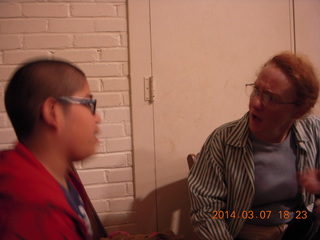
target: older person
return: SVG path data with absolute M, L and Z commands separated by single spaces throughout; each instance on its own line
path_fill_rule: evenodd
M 191 219 L 195 231 L 201 239 L 216 240 L 247 239 L 261 239 L 275 240 L 282 239 L 283 233 L 292 220 L 296 218 L 298 213 L 306 214 L 301 206 L 311 207 L 315 200 L 314 195 L 300 190 L 297 178 L 297 171 L 302 171 L 312 167 L 319 168 L 320 118 L 307 114 L 317 101 L 319 89 L 319 83 L 311 63 L 306 59 L 285 51 L 273 57 L 264 64 L 255 81 L 245 85 L 250 96 L 249 111 L 240 119 L 223 125 L 213 131 L 204 144 L 198 156 L 198 161 L 191 170 L 188 178 L 191 203 Z

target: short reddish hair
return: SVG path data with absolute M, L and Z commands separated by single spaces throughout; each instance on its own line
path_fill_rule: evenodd
M 283 52 L 271 58 L 264 66 L 270 65 L 274 65 L 278 68 L 285 74 L 287 78 L 291 80 L 295 87 L 296 95 L 297 106 L 303 106 L 309 110 L 314 106 L 317 101 L 319 92 L 319 81 L 317 75 L 313 66 L 311 62 L 304 56 L 299 56 L 289 52 Z

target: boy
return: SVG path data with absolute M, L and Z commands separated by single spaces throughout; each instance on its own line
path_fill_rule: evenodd
M 94 239 L 87 213 L 88 209 L 88 203 L 84 197 L 85 191 L 78 177 L 69 170 L 72 162 L 84 159 L 94 153 L 97 140 L 99 117 L 95 114 L 96 100 L 92 98 L 87 80 L 84 73 L 79 69 L 67 62 L 54 60 L 36 60 L 28 63 L 19 68 L 10 80 L 5 92 L 5 106 L 19 142 L 14 149 L 0 152 L 0 239 L 48 239 L 70 239 L 74 240 L 87 239 Z

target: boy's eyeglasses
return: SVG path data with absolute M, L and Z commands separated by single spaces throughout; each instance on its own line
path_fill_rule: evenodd
M 64 96 L 60 97 L 56 97 L 56 99 L 62 102 L 73 104 L 80 104 L 88 107 L 93 115 L 95 115 L 96 108 L 96 104 L 97 100 L 96 99 L 88 98 L 77 97 L 69 96 Z

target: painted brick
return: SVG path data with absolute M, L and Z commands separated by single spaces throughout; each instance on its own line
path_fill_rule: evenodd
M 133 211 L 135 207 L 134 206 L 134 198 L 130 197 L 128 198 L 118 199 L 114 199 L 110 200 L 109 205 L 110 203 L 110 208 L 112 212 L 130 211 Z
M 70 46 L 70 36 L 61 34 L 60 35 L 56 34 L 46 34 L 44 35 L 31 35 L 25 36 L 25 47 L 28 49 L 39 49 L 62 48 L 66 48 Z
M 0 5 L 0 112 L 0 149 L 13 148 L 16 138 L 4 108 L 3 93 L 5 84 L 16 68 L 22 62 L 38 57 L 64 59 L 73 63 L 86 73 L 91 91 L 98 99 L 97 113 L 101 118 L 101 132 L 95 154 L 87 159 L 74 163 L 85 186 L 96 210 L 102 218 L 109 212 L 108 220 L 114 227 L 123 230 L 129 229 L 133 231 L 136 227 L 134 213 L 130 205 L 134 204 L 134 192 L 132 178 L 132 158 L 131 147 L 131 136 L 130 109 L 128 105 L 124 107 L 129 102 L 128 55 L 127 23 L 126 0 L 70 0 L 66 1 L 56 0 L 1 0 Z
M 122 212 L 118 213 L 109 213 L 101 214 L 99 215 L 102 223 L 107 226 L 117 225 L 127 223 L 132 223 L 135 221 L 136 217 L 134 212 L 130 213 Z
M 119 17 L 123 17 L 124 19 L 127 15 L 127 11 L 126 4 L 120 4 L 118 5 L 117 6 L 117 16 Z
M 74 161 L 73 164 L 77 171 L 82 168 L 81 165 L 82 165 L 82 161 Z M 84 159 L 83 161 L 85 161 Z
M 89 19 L 51 19 L 47 22 L 49 22 L 48 26 L 48 30 L 49 32 L 66 33 L 78 33 L 93 32 L 94 30 L 94 24 L 93 20 Z
M 77 65 L 85 72 L 85 73 L 87 77 L 98 77 L 105 76 L 103 77 L 109 76 L 107 77 L 117 76 L 121 76 L 122 72 L 121 71 L 121 67 L 119 64 L 113 63 L 98 63 L 82 64 L 83 63 Z
M 68 49 L 64 50 L 60 50 L 54 51 L 53 55 L 55 58 L 64 59 L 71 62 L 97 62 L 99 59 L 99 54 L 98 50 L 94 49 L 79 49 L 71 50 Z
M 17 140 L 14 130 L 11 128 L 3 128 L 1 129 L 0 130 L 0 136 L 1 136 L 0 140 L 0 144 L 6 144 L 11 143 L 9 144 L 16 142 Z
M 121 108 L 110 108 L 103 111 L 104 113 L 104 118 L 106 122 L 111 122 L 126 121 L 130 121 L 130 111 L 129 107 L 123 107 Z
M 129 89 L 129 82 L 128 78 L 115 78 L 111 79 L 102 79 L 103 90 L 108 91 L 128 91 Z
M 112 4 L 100 4 L 102 3 L 96 4 L 91 4 L 71 4 L 71 8 L 70 6 L 72 16 L 80 17 L 111 17 L 116 16 L 116 10 Z
M 126 19 L 122 18 L 115 18 L 107 19 L 103 18 L 105 19 L 99 19 L 95 20 L 95 31 L 98 32 L 122 32 L 127 31 L 127 24 Z
M 127 166 L 127 155 L 123 153 L 119 153 L 119 154 L 96 155 L 92 156 L 89 158 L 83 161 L 82 162 L 82 167 L 85 169 L 99 168 L 103 168 L 122 167 Z
M 107 152 L 119 152 L 128 151 L 132 150 L 132 145 L 131 138 L 129 137 L 122 137 L 124 138 L 119 138 L 107 139 L 106 142 L 106 148 Z
M 69 2 L 70 3 L 75 2 L 77 4 L 81 4 L 83 2 L 88 2 L 88 1 L 92 2 L 92 0 L 69 0 L 67 1 L 63 1 L 64 2 Z M 55 2 L 63 2 L 61 1 L 63 0 L 48 0 L 46 1 Z M 110 0 L 106 0 L 108 1 Z
M 128 195 L 134 195 L 134 188 L 133 183 L 127 183 L 127 191 Z
M 55 3 L 51 3 L 47 4 L 43 3 L 39 4 L 40 3 L 29 3 L 27 4 L 23 4 L 23 15 L 29 17 L 68 17 L 69 9 L 67 4 Z
M 0 128 L 4 128 L 7 127 L 8 123 L 7 124 L 8 120 L 7 115 L 6 113 L 0 113 Z M 1 108 L 1 104 L 3 104 L 3 101 L 1 101 L 0 104 L 0 110 Z
M 0 144 L 0 152 L 2 150 L 6 150 L 13 149 L 15 145 L 16 144 Z
M 116 184 L 110 184 L 98 185 L 86 186 L 85 188 L 87 192 L 90 197 L 90 199 L 96 200 L 97 199 L 111 198 L 116 197 L 122 197 L 127 196 L 127 189 L 126 184 L 122 183 L 118 183 Z
M 0 81 L 0 94 L 3 94 L 4 93 L 8 83 L 7 81 Z M 15 68 L 16 67 L 12 68 L 15 69 Z
M 128 76 L 129 74 L 129 70 L 128 63 L 122 63 L 122 70 L 123 76 Z
M 100 92 L 102 88 L 101 80 L 99 79 L 89 79 L 87 78 L 89 85 L 90 90 L 93 92 Z
M 119 62 L 128 61 L 128 49 L 126 48 L 108 48 L 110 49 L 106 49 L 102 50 L 101 55 L 101 59 L 102 61 Z
M 7 129 L 10 128 L 10 129 L 13 129 L 12 126 L 11 122 L 7 114 L 4 110 L 6 109 L 3 109 L 3 111 L 0 111 L 0 124 L 1 126 L 0 126 L 1 128 L 7 128 Z M 4 108 L 4 100 L 3 100 L 3 97 L 1 97 L 2 99 L 0 100 L 0 105 L 3 104 L 3 108 Z
M 9 77 L 10 79 L 13 73 L 16 69 L 16 66 L 10 65 L 11 66 L 5 65 L 1 65 L 0 68 L 0 81 L 5 81 L 9 80 Z
M 0 82 L 0 99 L 3 100 L 4 94 L 4 92 L 6 84 L 2 82 Z
M 123 101 L 122 96 L 120 93 L 107 93 L 103 94 L 95 94 L 95 98 L 97 99 L 97 106 L 100 107 L 110 107 L 119 106 L 123 105 Z
M 119 3 L 124 3 L 128 1 L 126 0 L 94 0 L 97 2 L 103 2 L 116 3 L 113 5 L 117 5 Z
M 126 135 L 131 135 L 132 131 L 131 130 L 131 123 L 129 122 L 130 123 L 125 123 L 125 131 Z
M 19 35 L 0 35 L 0 42 L 1 50 L 19 49 L 22 48 L 23 37 Z
M 133 166 L 132 158 L 132 154 L 128 153 L 127 160 L 128 166 Z
M 77 47 L 91 47 L 89 48 L 96 47 L 114 47 L 119 45 L 120 43 L 120 37 L 119 35 L 105 34 L 99 34 L 93 33 L 95 34 L 89 34 L 75 35 L 74 38 L 74 46 Z
M 22 16 L 22 9 L 20 4 L 12 3 L 0 3 L 0 17 L 3 18 L 18 17 Z
M 128 47 L 128 37 L 126 33 L 121 33 L 120 36 L 120 46 L 124 47 Z
M 123 95 L 123 102 L 125 106 L 129 106 L 130 104 L 130 96 L 128 92 L 126 93 L 121 94 Z
M 2 95 L 0 102 L 0 112 L 5 112 L 5 106 L 3 98 L 3 97 Z M 6 127 L 6 125 L 2 125 L 5 127 Z
M 97 213 L 101 213 L 110 211 L 110 209 L 109 202 L 107 200 L 101 199 L 103 200 L 92 200 L 92 203 Z
M 131 181 L 133 180 L 132 169 L 133 168 L 120 168 L 116 169 L 111 169 L 106 171 L 106 176 L 109 183 L 122 182 Z
M 108 138 L 117 137 L 121 137 L 125 136 L 125 132 L 124 125 L 122 124 L 104 124 L 99 126 L 100 130 L 100 132 L 98 136 L 100 138 Z
M 1 2 L 6 3 L 4 2 L 11 3 L 15 3 L 13 2 L 19 3 L 28 2 L 35 1 L 37 0 L 30 0 L 32 1 L 28 0 L 1 0 Z
M 101 139 L 99 139 L 99 142 L 97 146 L 96 145 L 95 153 L 106 153 L 105 142 L 105 140 Z
M 12 19 L 10 20 L 2 20 L 0 21 L 0 25 L 1 33 L 32 33 L 45 32 L 47 29 L 47 25 L 46 20 L 42 19 Z
M 78 173 L 80 178 L 85 185 L 92 184 L 99 184 L 104 183 L 106 182 L 105 171 L 101 170 L 79 170 Z
M 37 51 L 23 50 L 19 50 L 17 51 L 6 51 L 4 54 L 4 63 L 7 64 L 19 64 L 28 60 L 33 59 L 39 58 L 50 59 L 52 58 L 52 54 L 48 51 L 42 50 L 44 51 Z

